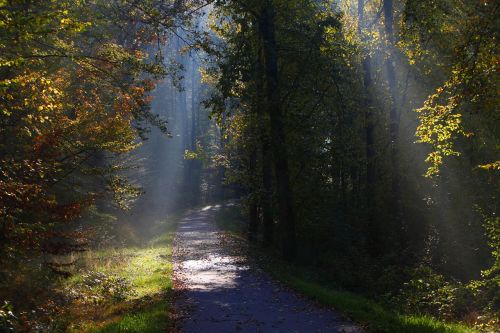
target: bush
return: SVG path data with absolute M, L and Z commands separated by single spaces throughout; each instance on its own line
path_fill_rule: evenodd
M 9 333 L 14 332 L 14 324 L 17 319 L 13 312 L 12 306 L 6 300 L 3 305 L 0 308 L 0 333 Z
M 121 301 L 133 296 L 134 296 L 134 292 L 130 283 L 125 279 L 115 275 L 101 272 L 90 271 L 82 276 L 82 280 L 74 287 L 67 291 L 69 296 L 70 294 L 72 298 L 80 300 L 85 303 L 90 303 L 99 304 L 110 301 L 112 302 Z
M 467 286 L 457 281 L 447 281 L 444 276 L 437 274 L 429 267 L 419 267 L 412 272 L 410 281 L 406 282 L 400 292 L 394 299 L 398 305 L 402 306 L 405 312 L 427 314 L 444 319 L 451 319 L 462 318 L 469 313 L 474 310 L 474 294 Z

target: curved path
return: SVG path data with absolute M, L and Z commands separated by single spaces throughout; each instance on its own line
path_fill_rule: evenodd
M 313 303 L 300 297 L 272 280 L 263 272 L 247 263 L 243 255 L 229 245 L 227 239 L 217 230 L 214 220 L 214 214 L 221 206 L 210 206 L 192 212 L 179 222 L 174 245 L 174 271 L 176 282 L 176 287 L 182 289 L 181 296 L 177 301 L 176 307 L 181 314 L 180 326 L 183 333 L 259 333 L 304 333 L 327 332 L 335 333 L 362 332 L 344 320 L 337 314 L 329 310 L 320 308 Z

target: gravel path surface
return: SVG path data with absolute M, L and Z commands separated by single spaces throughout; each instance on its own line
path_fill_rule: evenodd
M 174 243 L 174 271 L 177 289 L 183 289 L 176 305 L 181 315 L 180 327 L 184 333 L 259 333 L 304 333 L 315 332 L 348 333 L 361 331 L 341 318 L 341 316 L 332 311 L 320 308 L 306 299 L 302 298 L 270 279 L 264 272 L 248 264 L 244 257 L 233 250 L 215 226 L 214 215 L 221 206 L 210 206 L 190 213 L 180 221 Z

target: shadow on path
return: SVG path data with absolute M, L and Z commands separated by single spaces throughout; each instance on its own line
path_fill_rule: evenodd
M 230 333 L 235 332 L 262 333 L 322 332 L 337 333 L 360 332 L 356 327 L 343 320 L 341 316 L 332 311 L 320 308 L 274 282 L 263 272 L 246 261 L 243 254 L 238 255 L 226 248 L 215 225 L 214 215 L 221 206 L 209 206 L 191 213 L 180 221 L 174 243 L 174 273 L 178 288 L 184 290 L 176 305 L 183 316 L 180 325 L 184 333 Z

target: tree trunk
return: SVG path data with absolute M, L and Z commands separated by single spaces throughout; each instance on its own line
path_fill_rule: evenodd
M 274 222 L 272 202 L 272 156 L 270 146 L 269 137 L 264 127 L 262 130 L 263 131 L 261 140 L 262 158 L 262 175 L 263 189 L 261 197 L 261 203 L 263 219 L 263 245 L 266 247 L 270 247 L 274 241 Z M 264 123 L 260 126 L 263 127 Z
M 256 110 L 259 119 L 258 126 L 260 138 L 261 162 L 262 190 L 260 196 L 260 205 L 262 209 L 263 235 L 263 246 L 268 247 L 272 246 L 274 239 L 274 223 L 272 199 L 273 187 L 273 169 L 273 158 L 271 150 L 270 140 L 268 126 L 267 116 L 264 109 L 265 104 L 264 102 L 266 94 L 263 80 L 264 68 L 262 51 L 256 66 L 257 97 L 256 102 Z
M 198 122 L 199 118 L 198 110 L 199 112 L 199 85 L 197 73 L 198 66 L 195 60 L 192 60 L 191 77 L 191 120 L 190 147 L 191 151 L 196 151 L 197 147 Z M 200 195 L 200 179 L 201 161 L 198 159 L 192 159 L 189 164 L 189 173 L 190 191 L 192 198 L 191 202 L 194 206 L 199 203 Z
M 371 74 L 371 57 L 367 51 L 362 61 L 362 65 L 364 74 L 363 80 L 363 84 L 365 92 L 363 101 L 365 113 L 365 127 L 366 167 L 366 192 L 365 194 L 366 202 L 368 238 L 368 248 L 371 254 L 376 256 L 379 252 L 378 230 L 375 217 L 375 190 L 376 172 L 374 162 L 375 153 L 374 144 L 374 136 L 373 103 L 371 93 L 372 84 L 373 82 Z M 365 0 L 358 0 L 358 33 L 363 40 L 365 39 L 363 33 L 364 21 L 364 10 Z
M 264 61 L 266 72 L 265 79 L 266 83 L 267 101 L 266 109 L 270 119 L 270 127 L 272 148 L 274 159 L 274 163 L 276 178 L 279 207 L 280 227 L 282 243 L 282 254 L 285 260 L 291 260 L 295 258 L 296 254 L 295 218 L 293 208 L 293 202 L 290 184 L 288 157 L 286 142 L 284 123 L 284 119 L 281 108 L 279 89 L 277 49 L 275 37 L 275 29 L 274 25 L 275 13 L 274 5 L 272 0 L 266 0 L 261 10 L 259 24 L 259 28 L 263 42 L 263 47 Z
M 251 242 L 255 242 L 257 240 L 258 228 L 258 210 L 257 199 L 258 187 L 256 179 L 257 165 L 256 167 L 257 159 L 257 152 L 255 147 L 252 147 L 249 156 L 249 166 L 250 188 L 250 192 L 249 215 L 249 227 L 248 238 Z
M 399 168 L 399 125 L 400 117 L 397 105 L 397 83 L 395 66 L 394 61 L 394 57 L 395 41 L 393 27 L 394 23 L 393 10 L 393 0 L 384 0 L 383 4 L 384 18 L 384 25 L 387 41 L 388 56 L 386 62 L 387 80 L 391 99 L 390 114 L 390 142 L 391 156 L 392 186 L 391 201 L 393 209 L 393 218 L 394 226 L 398 234 L 398 238 L 401 242 L 403 238 L 401 191 Z

